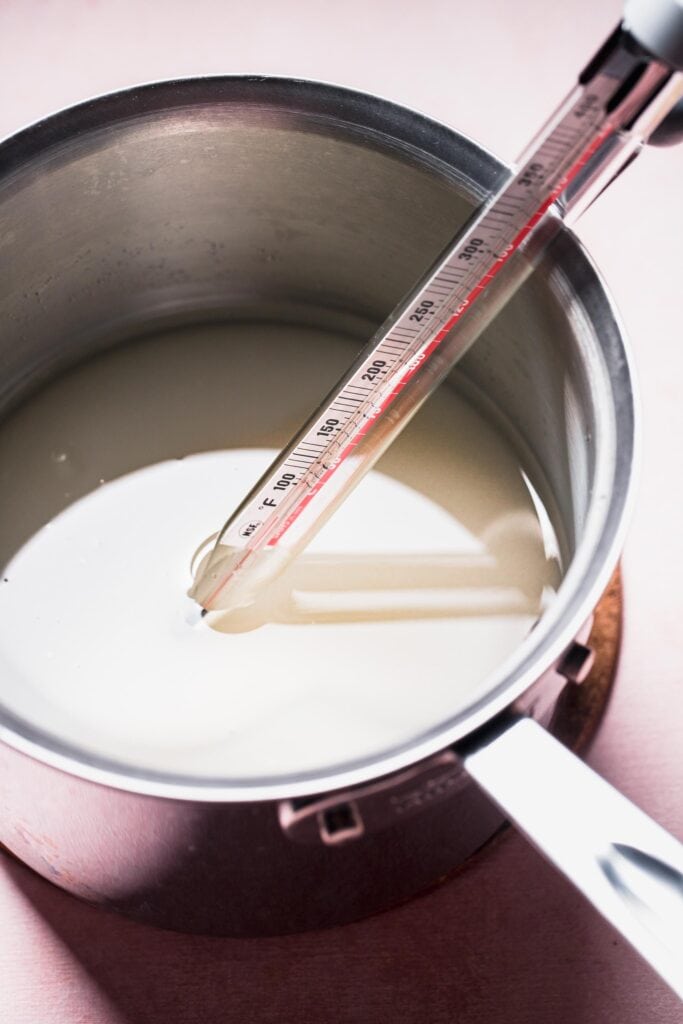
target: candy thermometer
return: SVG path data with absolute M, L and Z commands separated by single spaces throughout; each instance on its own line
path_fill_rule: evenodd
M 258 592 L 299 553 L 400 432 L 412 416 L 525 279 L 562 224 L 571 223 L 630 162 L 683 94 L 683 19 L 683 9 L 676 0 L 637 0 L 626 5 L 626 16 L 578 78 L 578 82 L 525 151 L 501 188 L 479 209 L 418 284 L 379 329 L 359 357 L 228 520 L 213 545 L 213 538 L 198 552 L 198 570 L 190 595 L 207 610 L 236 608 L 252 603 Z M 296 387 L 295 368 L 282 387 Z M 378 516 L 391 515 L 391 509 L 377 509 Z

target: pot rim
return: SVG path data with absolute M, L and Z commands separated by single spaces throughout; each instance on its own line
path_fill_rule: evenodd
M 586 528 L 556 598 L 540 624 L 491 676 L 472 702 L 445 721 L 390 750 L 341 765 L 284 776 L 235 779 L 195 777 L 141 769 L 98 756 L 66 743 L 8 712 L 0 723 L 0 741 L 32 758 L 90 782 L 143 795 L 202 802 L 236 802 L 289 799 L 354 787 L 407 767 L 454 744 L 501 713 L 536 682 L 564 653 L 593 611 L 618 561 L 633 504 L 639 439 L 636 427 L 637 406 L 630 353 L 619 315 L 599 272 L 577 238 L 563 228 L 553 250 L 559 255 L 562 281 L 581 286 L 581 304 L 592 323 L 599 312 L 603 324 L 596 349 L 605 361 L 611 384 L 616 464 L 596 469 L 596 480 L 608 484 L 607 473 L 612 475 L 603 522 L 596 525 L 596 498 L 592 497 Z M 98 96 L 45 117 L 0 142 L 0 182 L 27 163 L 83 133 L 100 130 L 160 111 L 223 101 L 282 109 L 293 119 L 298 112 L 308 118 L 315 115 L 375 137 L 386 148 L 393 143 L 445 177 L 466 185 L 470 194 L 478 191 L 463 166 L 476 168 L 480 197 L 496 185 L 506 166 L 486 150 L 448 126 L 391 101 L 337 85 L 279 76 L 231 75 L 194 77 L 153 82 Z M 457 148 L 460 170 L 454 169 L 448 158 Z M 588 374 L 593 387 L 598 377 Z

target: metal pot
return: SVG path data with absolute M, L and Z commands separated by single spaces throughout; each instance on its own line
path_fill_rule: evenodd
M 567 679 L 580 681 L 590 655 L 580 643 L 620 551 L 631 492 L 635 440 L 632 380 L 619 322 L 597 274 L 573 236 L 563 231 L 539 268 L 457 369 L 479 388 L 539 467 L 563 527 L 570 564 L 557 601 L 473 705 L 412 742 L 371 759 L 297 777 L 201 780 L 157 774 L 90 756 L 6 712 L 2 715 L 0 755 L 0 839 L 39 873 L 79 896 L 165 927 L 216 934 L 255 935 L 320 927 L 350 920 L 407 897 L 468 857 L 504 820 L 492 797 L 666 975 L 671 951 L 657 928 L 640 922 L 642 872 L 674 885 L 679 846 L 550 738 L 543 728 Z M 449 129 L 379 99 L 315 83 L 261 78 L 211 78 L 150 85 L 86 103 L 25 130 L 0 147 L 0 369 L 0 401 L 3 413 L 61 368 L 153 324 L 244 316 L 258 304 L 259 316 L 354 329 L 364 339 L 444 245 L 477 202 L 500 182 L 506 170 L 492 156 Z

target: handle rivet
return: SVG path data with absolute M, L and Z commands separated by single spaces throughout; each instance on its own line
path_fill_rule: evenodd
M 593 649 L 575 641 L 562 658 L 556 670 L 569 681 L 578 684 L 583 683 L 588 676 L 594 664 L 595 658 L 595 653 Z

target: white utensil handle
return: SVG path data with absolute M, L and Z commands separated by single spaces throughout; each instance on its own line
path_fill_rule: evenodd
M 683 845 L 571 753 L 534 720 L 520 718 L 464 756 L 465 769 L 551 863 L 555 865 L 618 930 L 683 1000 Z

